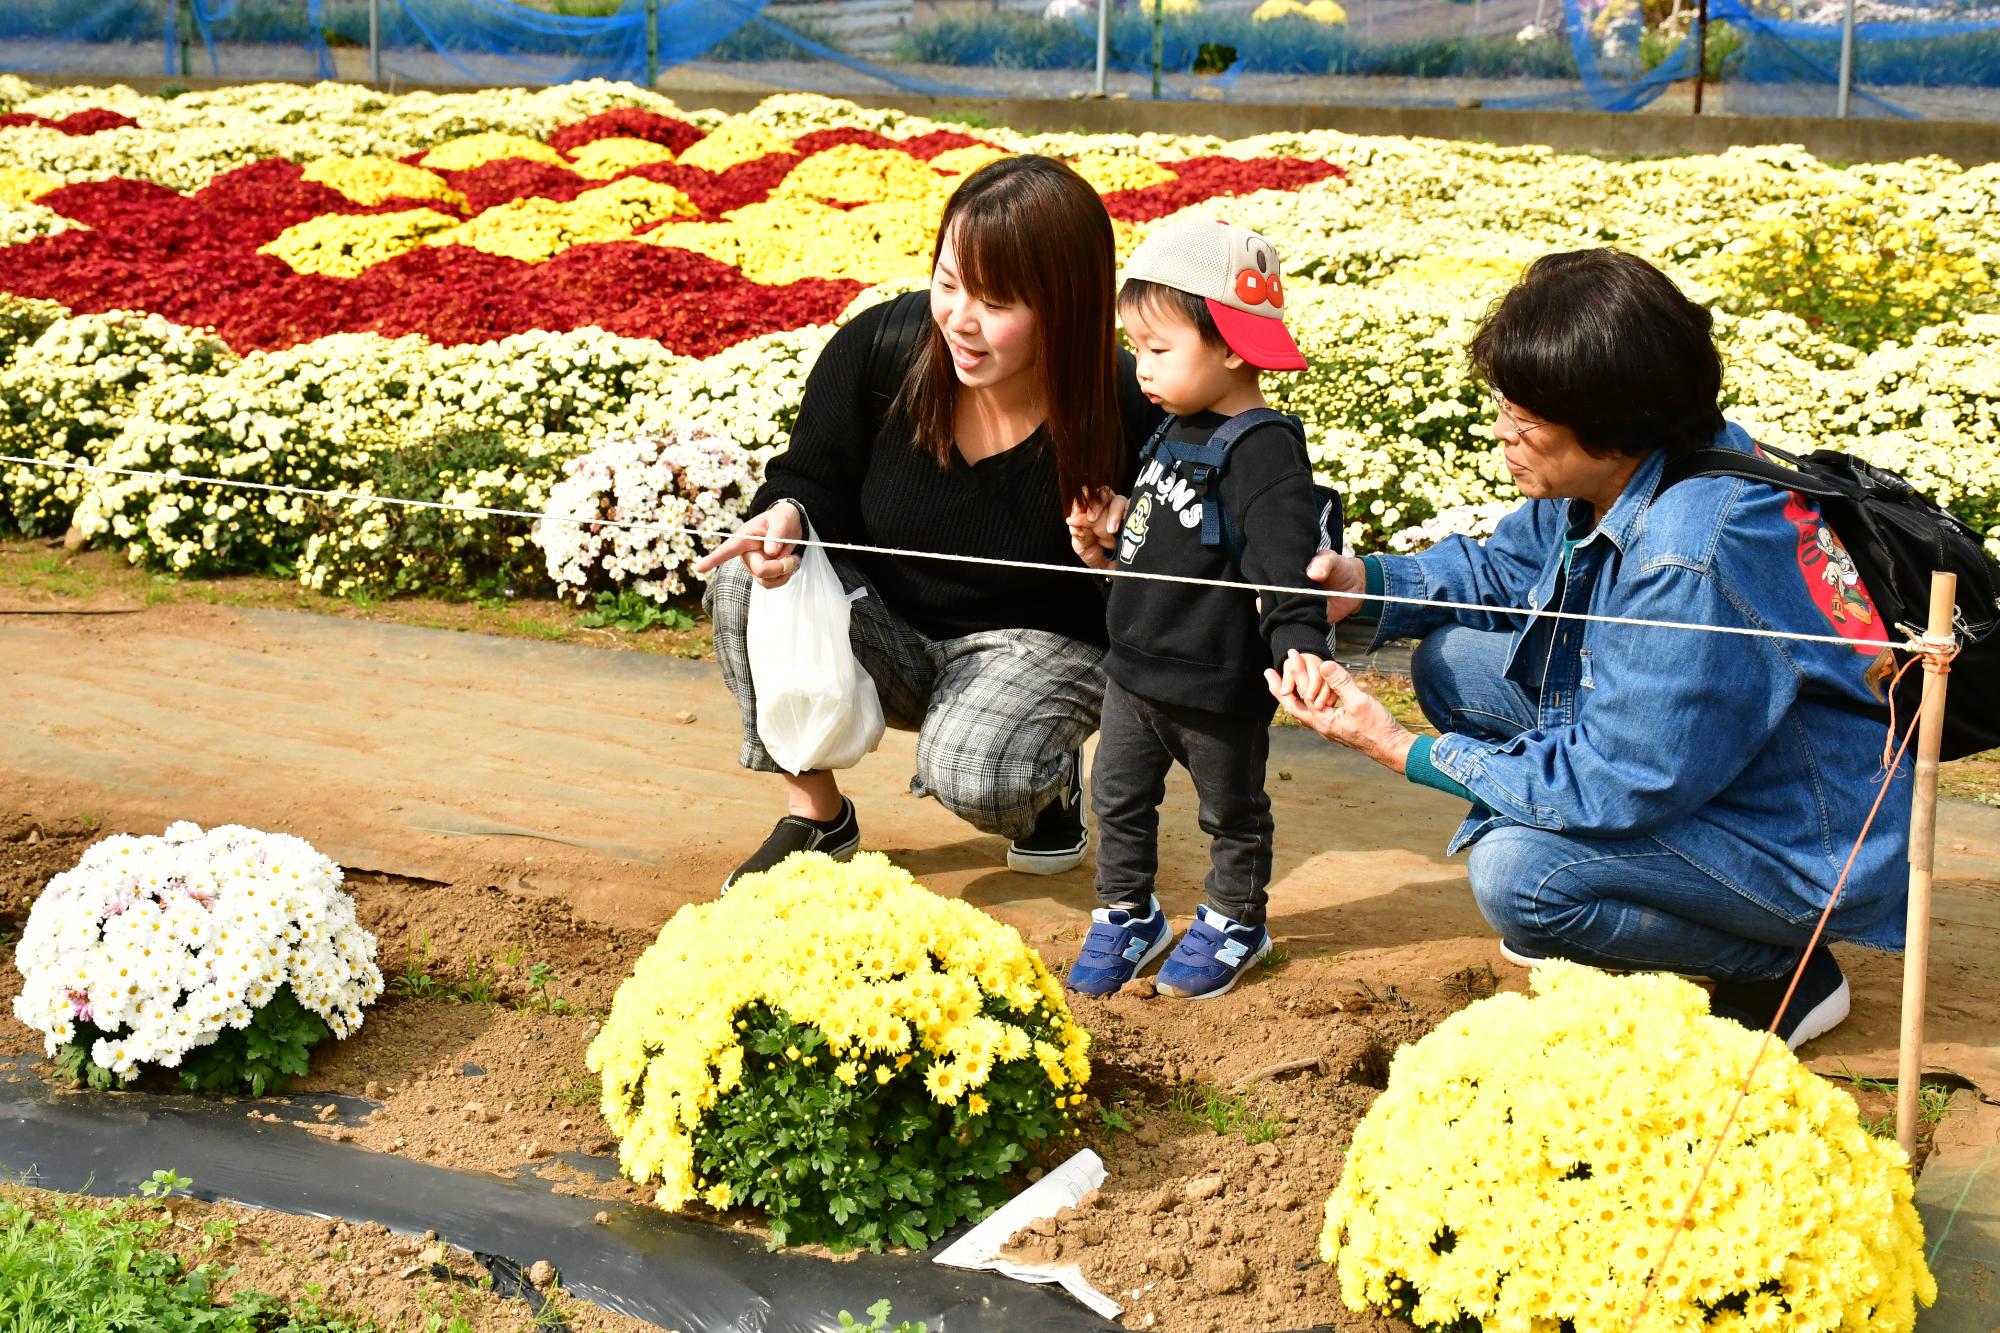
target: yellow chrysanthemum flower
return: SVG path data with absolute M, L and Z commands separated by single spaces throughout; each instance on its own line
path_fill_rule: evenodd
M 358 204 L 373 205 L 392 198 L 436 200 L 457 208 L 465 207 L 465 199 L 434 172 L 385 157 L 365 155 L 321 157 L 307 164 L 303 171 L 304 180 L 324 184 Z
M 640 139 L 614 136 L 588 142 L 572 150 L 570 167 L 579 174 L 594 179 L 611 179 L 637 166 L 674 161 L 676 156 L 667 146 Z
M 515 158 L 567 166 L 560 153 L 545 143 L 522 135 L 495 131 L 472 134 L 449 140 L 428 151 L 420 161 L 419 166 L 432 170 L 469 170 L 493 161 Z
M 1803 1333 L 1863 1328 L 1894 1333 L 1912 1329 L 1916 1307 L 1936 1299 L 1902 1149 L 1861 1129 L 1853 1101 L 1779 1047 L 1767 1051 L 1701 1194 L 1693 1226 L 1667 1246 L 1763 1036 L 1709 1015 L 1704 991 L 1669 975 L 1616 976 L 1556 962 L 1534 972 L 1533 997 L 1508 993 L 1474 1004 L 1395 1056 L 1388 1086 L 1356 1129 L 1338 1190 L 1328 1199 L 1320 1255 L 1335 1266 L 1350 1309 L 1387 1308 L 1414 1324 L 1630 1333 L 1656 1268 L 1666 1263 L 1639 1333 L 1717 1326 L 1704 1312 L 1756 1302 L 1760 1330 L 1782 1306 L 1785 1328 Z
M 27 167 L 0 164 L 0 203 L 17 204 L 31 203 L 38 196 L 60 186 L 63 182 L 58 178 Z
M 275 255 L 297 272 L 351 278 L 380 262 L 423 245 L 427 240 L 459 226 L 458 220 L 428 208 L 367 215 L 326 214 L 292 226 L 259 249 L 259 253 Z

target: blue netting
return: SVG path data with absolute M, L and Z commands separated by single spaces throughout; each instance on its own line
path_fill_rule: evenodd
M 1695 76 L 1697 35 L 1686 0 L 1346 0 L 1344 22 L 1322 22 L 1303 11 L 1265 23 L 1252 19 L 1251 0 L 1207 0 L 1204 11 L 1165 15 L 1159 25 L 1160 95 L 1173 98 L 1638 111 Z M 1089 88 L 1096 56 L 1096 0 L 1003 0 L 1020 8 L 954 10 L 921 24 L 910 11 L 890 39 L 850 45 L 838 11 L 831 28 L 765 11 L 770 0 L 655 0 L 656 67 L 715 60 L 752 81 L 824 91 L 1063 96 Z M 367 78 L 368 0 L 0 0 L 0 68 L 41 74 L 196 74 L 238 79 Z M 380 0 L 381 72 L 396 83 L 540 84 L 591 77 L 643 80 L 647 66 L 648 0 Z M 2000 0 L 1858 0 L 1851 114 L 2000 119 Z M 1711 0 L 1707 43 L 1713 108 L 1738 113 L 1833 115 L 1837 104 L 1843 0 Z M 1111 19 L 1108 61 L 1112 89 L 1141 97 L 1151 92 L 1156 26 L 1150 0 L 1120 0 Z

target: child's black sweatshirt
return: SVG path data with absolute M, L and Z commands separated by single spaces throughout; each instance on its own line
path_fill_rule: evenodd
M 1146 698 L 1218 712 L 1267 715 L 1276 707 L 1261 673 L 1268 664 L 1281 668 L 1290 649 L 1325 657 L 1329 630 L 1323 596 L 1261 594 L 1242 590 L 1124 578 L 1109 580 L 1107 673 L 1123 687 Z M 1201 489 L 1162 462 L 1146 461 L 1134 485 L 1116 549 L 1119 569 L 1295 587 L 1308 585 L 1306 570 L 1319 545 L 1318 504 L 1303 443 L 1290 429 L 1273 423 L 1251 429 L 1237 440 L 1215 486 L 1243 542 L 1240 568 L 1225 550 L 1201 545 Z M 1169 437 L 1188 444 L 1207 440 L 1228 418 L 1204 412 L 1172 422 Z

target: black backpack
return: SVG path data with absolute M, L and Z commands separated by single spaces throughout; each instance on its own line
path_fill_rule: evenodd
M 1724 448 L 1704 448 L 1668 464 L 1659 491 L 1695 476 L 1732 476 L 1758 481 L 1816 500 L 1826 521 L 1854 561 L 1864 587 L 1890 626 L 1914 638 L 1923 635 L 1927 623 L 1932 572 L 1954 572 L 1958 577 L 1955 625 L 1960 651 L 1952 667 L 1958 687 L 1949 694 L 1940 756 L 1948 760 L 2000 747 L 2000 640 L 2000 564 L 1985 552 L 1980 534 L 1915 489 L 1905 477 L 1841 452 L 1821 449 L 1802 459 L 1766 444 L 1760 448 L 1791 466 Z M 1894 698 L 1899 725 L 1908 724 L 1920 706 L 1924 672 L 1915 668 L 1905 674 Z M 1897 649 L 1898 666 L 1911 655 Z
M 1141 465 L 1154 458 L 1202 491 L 1201 542 L 1205 548 L 1222 550 L 1239 566 L 1244 546 L 1243 538 L 1216 491 L 1232 449 L 1244 434 L 1262 425 L 1279 424 L 1294 432 L 1303 444 L 1308 438 L 1301 418 L 1269 408 L 1257 408 L 1232 416 L 1205 441 L 1197 443 L 1175 442 L 1167 435 L 1176 418 L 1170 416 L 1160 423 L 1142 454 Z M 1315 482 L 1313 488 L 1318 504 L 1318 551 L 1343 550 L 1343 517 L 1342 498 L 1337 491 Z

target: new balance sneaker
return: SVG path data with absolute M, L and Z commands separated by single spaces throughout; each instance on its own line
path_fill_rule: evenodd
M 1078 957 L 1067 973 L 1066 984 L 1070 989 L 1086 995 L 1103 996 L 1116 992 L 1169 947 L 1174 937 L 1169 922 L 1156 898 L 1149 898 L 1147 914 L 1135 915 L 1131 910 L 1101 907 L 1092 911 L 1092 924 Z
M 1196 918 L 1166 961 L 1155 980 L 1158 993 L 1175 998 L 1212 998 L 1230 991 L 1244 971 L 1269 954 L 1273 945 L 1266 927 L 1242 925 L 1204 904 L 1198 908 Z
M 1793 1050 L 1835 1028 L 1848 1016 L 1851 996 L 1849 984 L 1829 949 L 1822 944 L 1809 956 L 1793 1000 L 1777 1023 L 1776 1033 Z M 1770 1029 L 1791 979 L 1790 973 L 1770 981 L 1718 984 L 1711 995 L 1710 1012 L 1716 1016 L 1730 1018 L 1756 1031 Z
M 779 820 L 763 844 L 727 878 L 721 890 L 725 895 L 741 876 L 771 869 L 794 853 L 815 851 L 824 853 L 838 861 L 846 861 L 854 855 L 859 845 L 858 820 L 853 802 L 844 796 L 841 811 L 835 821 L 823 822 L 788 814 Z
M 1039 875 L 1052 875 L 1070 870 L 1082 863 L 1089 841 L 1082 775 L 1082 751 L 1073 751 L 1070 778 L 1056 798 L 1041 811 L 1033 831 L 1010 845 L 1007 856 L 1008 867 L 1016 872 Z

